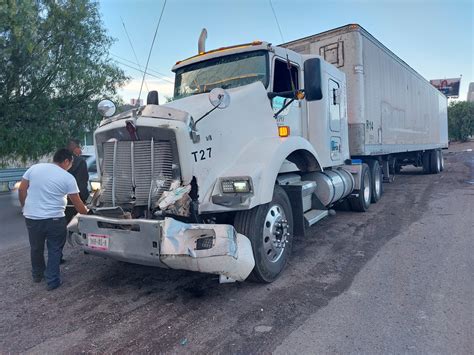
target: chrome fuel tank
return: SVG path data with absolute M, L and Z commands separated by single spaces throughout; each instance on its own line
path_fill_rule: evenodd
M 352 174 L 342 168 L 338 168 L 336 169 L 328 170 L 321 172 L 311 173 L 303 176 L 302 178 L 305 182 L 309 180 L 316 181 L 317 186 L 314 193 L 321 202 L 326 206 L 328 206 L 349 195 L 354 190 L 354 179 Z

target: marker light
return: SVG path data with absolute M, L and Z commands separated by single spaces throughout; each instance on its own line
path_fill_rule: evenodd
M 279 136 L 282 137 L 288 137 L 290 134 L 290 127 L 288 126 L 279 126 L 278 128 Z

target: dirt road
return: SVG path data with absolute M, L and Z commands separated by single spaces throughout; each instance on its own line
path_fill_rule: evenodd
M 474 199 L 474 153 L 465 150 L 473 147 L 473 143 L 455 147 L 446 157 L 445 171 L 438 175 L 422 175 L 421 169 L 405 168 L 392 184 L 386 184 L 384 197 L 366 213 L 339 212 L 314 226 L 305 238 L 297 238 L 291 261 L 282 276 L 272 284 L 264 285 L 250 282 L 220 285 L 216 276 L 188 272 L 171 271 L 121 263 L 86 255 L 70 247 L 66 249 L 67 264 L 62 268 L 64 283 L 57 291 L 47 292 L 44 285 L 32 283 L 30 275 L 29 251 L 28 247 L 12 248 L 0 253 L 0 352 L 60 353 L 143 352 L 219 352 L 226 353 L 295 352 L 382 351 L 422 351 L 428 348 L 409 346 L 416 337 L 387 338 L 373 339 L 370 334 L 380 328 L 413 327 L 415 336 L 417 324 L 408 321 L 414 310 L 426 311 L 430 301 L 396 293 L 412 279 L 418 280 L 411 287 L 418 293 L 435 291 L 448 296 L 454 292 L 457 306 L 449 309 L 450 333 L 459 335 L 450 340 L 454 343 L 469 336 L 466 326 L 471 328 L 471 337 L 452 349 L 454 354 L 472 350 L 472 242 Z M 450 229 L 457 236 L 452 241 L 461 245 L 450 254 L 450 264 L 458 273 L 456 278 L 440 269 L 433 273 L 418 256 L 423 255 L 433 263 L 433 257 L 442 259 Z M 413 244 L 402 252 L 397 248 L 412 236 L 431 246 L 425 249 Z M 366 349 L 357 341 L 363 332 L 374 341 Z M 346 299 L 355 292 L 360 294 L 357 305 Z M 437 201 L 450 201 L 450 210 L 446 211 Z M 385 313 L 383 304 L 395 306 L 394 310 Z M 439 327 L 446 317 L 438 317 L 434 326 Z M 397 307 L 406 307 L 410 312 L 396 312 Z M 396 348 L 386 345 L 398 342 L 404 347 Z M 446 224 L 459 225 L 463 228 L 446 228 Z M 375 322 L 371 329 L 367 324 L 372 318 Z M 392 251 L 400 258 L 390 258 Z M 391 287 L 381 287 L 383 281 Z

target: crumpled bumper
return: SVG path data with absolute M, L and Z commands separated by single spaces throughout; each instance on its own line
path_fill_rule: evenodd
M 167 217 L 163 220 L 119 219 L 88 215 L 77 215 L 68 226 L 68 239 L 71 244 L 80 246 L 88 253 L 123 261 L 145 265 L 167 268 L 189 270 L 220 275 L 220 282 L 241 281 L 246 279 L 255 265 L 250 240 L 245 236 L 236 232 L 232 225 L 206 224 L 186 224 Z

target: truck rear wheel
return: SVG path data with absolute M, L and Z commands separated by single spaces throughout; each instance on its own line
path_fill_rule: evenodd
M 371 179 L 371 191 L 372 189 L 371 202 L 375 203 L 379 201 L 383 192 L 382 189 L 382 174 L 380 165 L 378 161 L 376 160 L 367 160 L 367 163 L 370 171 Z
M 352 196 L 348 199 L 351 205 L 351 210 L 359 212 L 363 212 L 367 211 L 370 205 L 372 193 L 370 172 L 369 168 L 367 164 L 362 164 L 360 190 L 355 192 L 358 192 L 358 196 Z
M 431 172 L 430 165 L 431 155 L 431 151 L 425 151 L 422 156 L 422 160 L 423 172 L 425 174 L 430 174 Z
M 442 150 L 439 151 L 440 167 L 440 171 L 443 171 L 444 169 L 444 159 Z
M 235 217 L 234 224 L 236 230 L 250 239 L 255 260 L 255 266 L 250 277 L 255 281 L 263 283 L 269 283 L 275 280 L 283 270 L 290 256 L 293 238 L 293 219 L 291 205 L 288 197 L 286 193 L 280 186 L 276 185 L 274 190 L 272 202 L 258 206 L 250 210 L 237 212 Z
M 441 170 L 441 160 L 439 156 L 440 154 L 439 150 L 432 150 L 430 153 L 430 172 L 433 174 L 438 174 Z

